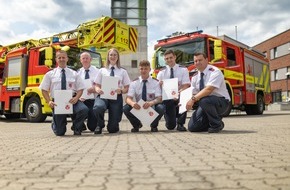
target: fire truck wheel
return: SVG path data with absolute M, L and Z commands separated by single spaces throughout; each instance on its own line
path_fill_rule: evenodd
M 18 113 L 13 113 L 9 114 L 5 114 L 5 118 L 8 119 L 16 119 L 20 118 L 20 114 Z
M 246 111 L 247 115 L 259 115 L 263 114 L 265 104 L 264 106 L 264 99 L 262 95 L 260 94 L 258 94 L 257 97 L 257 104 L 253 105 L 247 105 L 246 107 Z
M 27 102 L 25 108 L 25 115 L 28 121 L 33 122 L 43 122 L 45 120 L 47 116 L 43 114 L 42 115 L 41 107 L 42 109 L 41 104 L 39 98 L 35 97 L 31 97 Z

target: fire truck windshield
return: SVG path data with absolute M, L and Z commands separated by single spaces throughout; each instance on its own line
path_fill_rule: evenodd
M 199 52 L 205 52 L 205 42 L 203 38 L 202 41 L 199 38 L 197 42 L 197 40 L 188 42 L 189 43 L 177 43 L 169 46 L 163 47 L 161 47 L 158 51 L 157 49 L 155 60 L 156 64 L 156 68 L 160 68 L 166 66 L 166 63 L 164 59 L 164 52 L 169 49 L 173 49 L 176 55 L 176 63 L 180 64 L 181 65 L 188 66 L 188 65 L 193 63 L 193 57 L 194 53 Z
M 96 66 L 94 67 L 100 68 L 102 66 L 102 62 L 100 53 L 91 51 L 89 50 L 85 50 L 83 49 L 81 50 L 77 48 L 71 48 L 68 52 L 68 54 L 69 60 L 67 64 L 69 68 L 76 70 L 77 70 L 82 67 L 82 65 L 80 61 L 80 54 L 85 51 L 90 53 L 90 54 L 92 58 L 91 65 Z

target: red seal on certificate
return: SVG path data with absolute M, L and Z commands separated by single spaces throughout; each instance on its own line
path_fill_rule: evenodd
M 177 94 L 176 93 L 175 91 L 172 91 L 172 94 L 173 96 Z
M 70 108 L 70 105 L 66 105 L 65 108 L 67 110 L 71 109 Z
M 112 94 L 112 97 L 115 93 L 116 92 L 112 90 L 110 93 L 111 96 Z
M 149 116 L 153 116 L 154 114 L 151 110 L 149 113 Z

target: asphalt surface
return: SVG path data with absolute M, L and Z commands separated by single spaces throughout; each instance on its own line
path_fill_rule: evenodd
M 217 134 L 169 131 L 164 128 L 164 119 L 159 123 L 159 133 L 151 133 L 149 127 L 144 126 L 139 133 L 130 133 L 131 126 L 124 116 L 121 125 L 121 131 L 117 134 L 108 134 L 105 130 L 102 135 L 97 136 L 87 131 L 80 136 L 73 136 L 69 122 L 67 132 L 64 137 L 56 137 L 52 132 L 50 126 L 51 117 L 45 123 L 29 123 L 24 120 L 7 121 L 4 117 L 0 119 L 0 189 L 7 190 L 13 189 L 18 190 L 65 190 L 69 189 L 100 190 L 188 190 L 196 189 L 207 190 L 217 189 L 222 190 L 290 190 L 290 111 L 266 111 L 262 116 L 249 116 L 239 113 L 233 113 L 223 120 L 225 124 L 224 130 Z

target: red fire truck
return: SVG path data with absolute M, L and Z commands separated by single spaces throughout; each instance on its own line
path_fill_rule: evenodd
M 100 53 L 96 53 L 100 50 L 111 47 L 115 47 L 121 52 L 135 52 L 137 47 L 137 30 L 124 23 L 108 17 L 101 17 L 101 18 L 83 23 L 74 30 L 57 34 L 50 37 L 37 40 L 29 40 L 5 46 L 0 46 L 0 115 L 4 115 L 8 119 L 24 117 L 31 122 L 41 122 L 45 120 L 48 115 L 51 115 L 52 111 L 45 101 L 39 88 L 38 87 L 45 73 L 57 66 L 54 60 L 55 51 L 62 49 L 68 52 L 69 60 L 68 67 L 76 70 L 82 66 L 78 58 L 80 53 L 84 51 L 89 51 L 93 59 L 92 64 L 98 67 L 102 66 L 102 62 Z M 89 50 L 94 48 L 94 51 Z
M 158 43 L 154 46 L 155 51 L 152 62 L 153 73 L 153 77 L 155 77 L 160 69 L 166 65 L 163 54 L 168 49 L 173 49 L 176 55 L 176 62 L 187 67 L 191 76 L 196 72 L 193 60 L 194 53 L 199 52 L 204 52 L 208 57 L 210 63 L 220 68 L 224 75 L 227 88 L 232 100 L 232 109 L 244 111 L 249 115 L 255 115 L 262 114 L 265 109 L 265 105 L 267 105 L 271 102 L 270 81 L 269 63 L 265 56 L 244 44 L 226 36 L 216 37 L 206 34 L 201 31 L 194 31 L 196 32 L 178 34 L 164 39 L 158 40 Z M 226 115 L 230 114 L 230 109 L 229 111 Z

